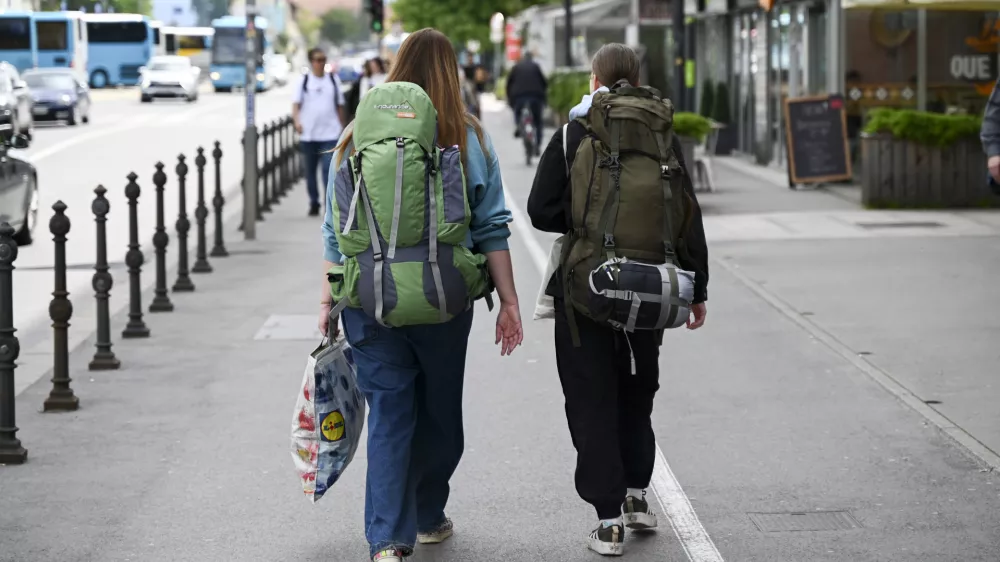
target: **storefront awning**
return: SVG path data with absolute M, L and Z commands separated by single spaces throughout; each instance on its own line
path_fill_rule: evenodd
M 842 4 L 845 9 L 870 9 L 874 8 L 896 10 L 913 10 L 917 9 L 940 10 L 981 11 L 991 11 L 1000 12 L 1000 0 L 842 0 Z

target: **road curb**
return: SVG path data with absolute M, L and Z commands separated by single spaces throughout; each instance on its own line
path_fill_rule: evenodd
M 1000 456 L 964 429 L 944 415 L 933 408 L 888 372 L 878 367 L 858 354 L 830 333 L 798 312 L 794 308 L 741 271 L 738 266 L 728 260 L 712 257 L 711 261 L 734 276 L 741 283 L 808 334 L 825 345 L 831 350 L 856 368 L 955 441 L 960 447 L 988 470 L 1000 470 Z

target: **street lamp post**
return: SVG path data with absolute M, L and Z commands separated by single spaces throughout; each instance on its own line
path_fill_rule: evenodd
M 257 131 L 255 123 L 255 97 L 257 81 L 256 77 L 257 63 L 257 35 L 258 31 L 255 26 L 255 17 L 256 11 L 255 0 L 246 0 L 245 57 L 245 67 L 246 72 L 245 83 L 246 117 L 245 130 L 243 138 L 244 146 L 243 231 L 245 240 L 255 240 L 256 230 L 257 182 Z

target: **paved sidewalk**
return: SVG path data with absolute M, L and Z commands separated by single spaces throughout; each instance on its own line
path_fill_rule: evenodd
M 18 396 L 20 436 L 31 455 L 25 466 L 0 467 L 0 561 L 362 561 L 367 553 L 362 530 L 364 447 L 342 481 L 316 506 L 306 502 L 292 469 L 289 446 L 292 409 L 306 356 L 320 337 L 313 329 L 320 255 L 319 221 L 305 218 L 296 205 L 282 205 L 258 229 L 258 242 L 229 242 L 232 257 L 212 262 L 217 272 L 197 278 L 198 292 L 172 296 L 177 312 L 145 316 L 154 334 L 149 341 L 119 341 L 123 317 L 114 319 L 115 351 L 124 363 L 121 372 L 86 373 L 92 347 L 75 350 L 70 363 L 83 409 L 71 414 L 39 414 L 49 383 L 41 379 Z M 855 248 L 830 260 L 835 243 L 877 246 L 869 240 L 715 243 L 711 250 L 730 267 L 713 266 L 708 325 L 701 331 L 668 334 L 653 425 L 665 462 L 658 463 L 653 506 L 662 515 L 660 533 L 627 541 L 627 559 L 639 562 L 995 561 L 1000 548 L 1000 479 L 918 413 L 889 393 L 841 349 L 788 314 L 759 289 L 786 283 L 780 295 L 820 299 L 826 308 L 808 307 L 828 329 L 851 325 L 828 321 L 854 312 L 859 292 L 851 259 L 883 260 L 875 274 L 898 283 L 897 293 L 909 292 L 919 271 L 894 270 L 884 255 L 862 254 Z M 456 537 L 438 547 L 418 547 L 414 562 L 515 562 L 600 560 L 582 545 L 595 516 L 573 491 L 573 458 L 555 366 L 550 323 L 529 321 L 548 242 L 523 223 L 523 210 L 533 172 L 520 159 L 507 114 L 487 108 L 485 118 L 498 150 L 516 220 L 512 250 L 525 325 L 525 344 L 510 358 L 500 358 L 492 337 L 494 318 L 477 307 L 466 386 L 466 453 L 454 479 L 448 514 L 456 521 Z M 912 331 L 918 312 L 907 315 L 871 294 L 860 303 L 893 322 L 895 338 L 909 333 L 913 355 L 940 353 L 940 335 Z M 864 316 L 863 344 L 875 343 L 876 325 Z M 287 326 L 283 337 L 261 338 L 263 327 Z M 818 282 L 832 265 L 848 274 Z M 903 246 L 897 253 L 909 259 L 920 252 Z M 668 521 L 663 511 L 691 515 Z M 824 199 L 812 211 L 831 211 Z M 910 309 L 934 316 L 927 305 Z

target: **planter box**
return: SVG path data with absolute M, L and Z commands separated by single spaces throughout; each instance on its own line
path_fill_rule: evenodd
M 677 135 L 681 145 L 681 146 L 685 167 L 689 174 L 693 174 L 695 158 L 694 154 L 696 146 L 698 146 L 699 142 L 696 138 Z
M 988 185 L 986 159 L 978 140 L 965 140 L 945 148 L 931 147 L 897 139 L 887 134 L 869 135 L 862 135 L 861 145 L 862 169 L 862 202 L 866 207 L 881 208 L 959 208 L 1000 206 L 1000 197 L 992 193 Z

